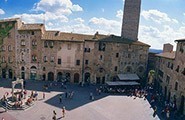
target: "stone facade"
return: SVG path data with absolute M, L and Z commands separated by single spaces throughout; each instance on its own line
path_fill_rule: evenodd
M 138 41 L 132 41 L 118 36 L 112 35 L 102 35 L 97 32 L 93 35 L 87 35 L 71 33 L 67 33 L 56 31 L 47 31 L 43 24 L 28 24 L 20 23 L 20 19 L 14 19 L 15 25 L 19 23 L 19 27 L 15 27 L 9 32 L 12 36 L 10 41 L 8 37 L 4 39 L 3 46 L 7 48 L 10 44 L 14 50 L 10 51 L 2 52 L 2 56 L 12 56 L 13 63 L 7 65 L 12 69 L 12 74 L 10 78 L 16 77 L 25 79 L 46 80 L 67 80 L 71 82 L 77 83 L 82 82 L 87 82 L 100 84 L 109 81 L 113 80 L 117 74 L 122 73 L 137 73 L 142 79 L 145 73 L 147 62 L 149 45 L 143 43 Z M 11 75 L 7 71 L 7 67 L 2 62 L 2 77 L 6 78 Z M 6 72 L 3 70 L 6 69 Z
M 169 102 L 175 102 L 180 113 L 184 114 L 185 112 L 184 98 L 185 94 L 185 80 L 184 82 L 185 76 L 185 40 L 175 40 L 177 41 L 177 45 L 176 52 L 168 51 L 169 52 L 164 52 L 160 54 L 157 54 L 156 69 L 156 84 L 158 89 L 163 92 L 164 98 L 164 99 L 168 101 Z
M 122 28 L 121 36 L 124 38 L 125 38 L 136 41 L 138 40 L 138 32 L 139 24 L 140 14 L 141 0 L 125 0 L 124 11 L 123 15 Z

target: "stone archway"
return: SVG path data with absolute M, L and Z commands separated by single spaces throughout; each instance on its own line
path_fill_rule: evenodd
M 63 76 L 62 72 L 58 72 L 57 75 L 57 77 L 58 81 L 62 81 L 62 76 Z
M 80 77 L 79 73 L 75 73 L 74 76 L 74 83 L 79 83 L 79 77 Z
M 53 72 L 49 72 L 48 75 L 48 81 L 54 81 L 54 73 Z
M 131 66 L 127 66 L 124 71 L 127 73 L 132 73 L 133 71 L 133 70 Z
M 4 69 L 2 69 L 2 78 L 6 78 L 6 70 Z
M 30 69 L 30 79 L 35 80 L 37 76 L 37 68 L 34 66 L 33 65 Z

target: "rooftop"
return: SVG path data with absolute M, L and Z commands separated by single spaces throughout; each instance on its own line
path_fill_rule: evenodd
M 167 58 L 170 59 L 175 59 L 175 51 L 171 51 L 173 52 L 166 52 L 158 54 L 156 54 L 156 56 L 161 57 Z
M 39 30 L 45 25 L 43 24 L 24 24 L 18 29 L 21 30 Z
M 185 38 L 181 39 L 175 40 L 175 42 L 185 42 Z
M 79 41 L 90 40 L 94 38 L 94 36 L 98 37 L 95 39 L 98 39 L 106 37 L 106 35 L 98 35 L 100 34 L 92 35 L 81 34 L 73 33 L 69 33 L 57 31 L 46 31 L 43 36 L 42 39 L 47 40 L 56 40 L 71 41 Z

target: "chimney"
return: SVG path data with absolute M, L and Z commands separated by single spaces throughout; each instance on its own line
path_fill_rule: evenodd
M 122 38 L 126 38 L 131 40 L 136 41 L 138 40 L 138 32 L 139 24 L 140 14 L 141 0 L 125 0 L 124 9 L 123 15 L 122 26 L 121 36 Z

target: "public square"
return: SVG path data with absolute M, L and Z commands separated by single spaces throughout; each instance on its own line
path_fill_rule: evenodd
M 0 119 L 4 118 L 6 120 L 51 120 L 53 115 L 53 110 L 55 110 L 57 114 L 57 119 L 74 120 L 95 120 L 93 119 L 100 120 L 159 120 L 158 116 L 153 117 L 153 110 L 147 100 L 145 100 L 142 98 L 137 98 L 121 95 L 110 95 L 107 93 L 101 93 L 101 95 L 96 95 L 95 90 L 97 86 L 93 85 L 87 86 L 82 87 L 76 84 L 67 84 L 67 89 L 62 88 L 59 84 L 57 86 L 53 85 L 47 91 L 43 90 L 43 85 L 50 84 L 49 82 L 37 81 L 27 81 L 26 86 L 27 91 L 28 89 L 28 96 L 32 90 L 38 92 L 38 100 L 34 102 L 33 106 L 25 110 L 10 110 L 6 112 L 2 107 L 0 110 Z M 1 80 L 0 95 L 3 96 L 7 92 L 11 92 L 11 81 Z M 74 90 L 74 95 L 72 99 L 68 98 L 62 97 L 62 103 L 59 102 L 59 96 L 65 92 L 69 92 Z M 62 111 L 61 109 L 64 105 L 66 109 L 66 116 L 62 119 Z M 91 91 L 92 93 L 93 91 L 95 99 L 90 101 L 89 96 Z M 43 99 L 43 92 L 45 92 L 46 97 L 47 98 Z M 19 85 L 16 86 L 20 87 Z

